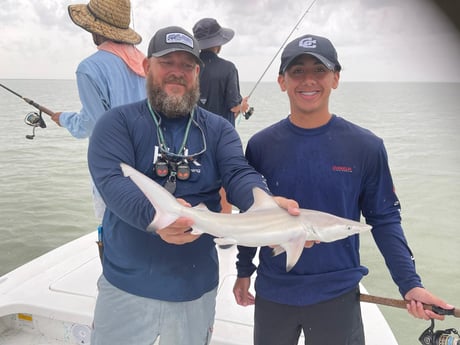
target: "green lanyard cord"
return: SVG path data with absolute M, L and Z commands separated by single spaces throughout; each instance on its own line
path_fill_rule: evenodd
M 148 108 L 153 119 L 157 127 L 157 134 L 159 143 L 161 148 L 165 151 L 169 153 L 169 149 L 166 144 L 163 133 L 160 126 L 161 117 L 159 122 L 158 118 L 157 120 L 157 116 L 156 114 L 153 110 L 149 101 L 147 99 L 147 102 Z M 188 137 L 190 128 L 194 114 L 194 109 L 193 109 L 189 118 L 186 129 L 183 141 L 179 150 L 176 154 L 183 154 L 183 151 L 185 147 Z

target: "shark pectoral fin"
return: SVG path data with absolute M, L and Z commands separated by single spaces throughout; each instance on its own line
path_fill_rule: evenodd
M 285 252 L 285 249 L 279 245 L 275 247 L 274 246 L 272 252 L 272 256 L 276 256 Z
M 253 188 L 253 196 L 254 200 L 253 205 L 249 208 L 247 212 L 262 210 L 268 209 L 279 208 L 278 204 L 276 202 L 273 198 L 273 197 L 263 190 L 257 187 Z
M 194 235 L 200 235 L 204 233 L 203 231 L 197 228 L 193 228 L 192 226 L 192 231 L 190 233 Z
M 305 236 L 302 234 L 293 239 L 286 243 L 279 245 L 286 250 L 286 271 L 289 272 L 294 266 L 297 262 L 301 255 L 303 251 L 305 243 Z
M 148 232 L 156 232 L 157 228 L 153 225 L 153 221 L 151 224 L 149 224 L 146 230 Z
M 235 239 L 227 237 L 224 237 L 220 238 L 215 238 L 214 241 L 216 244 L 221 245 L 233 245 L 237 244 L 237 241 Z
M 146 231 L 151 232 L 157 232 L 155 231 L 161 229 L 165 228 L 175 222 L 179 216 L 173 213 L 169 214 L 165 213 L 161 209 L 157 209 L 154 218 L 147 228 Z

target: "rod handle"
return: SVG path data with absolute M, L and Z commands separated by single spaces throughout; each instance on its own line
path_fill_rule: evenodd
M 28 98 L 24 97 L 22 97 L 24 101 L 50 116 L 53 116 L 55 113 L 49 109 L 39 104 Z
M 365 294 L 360 294 L 360 302 L 364 302 L 377 304 L 405 309 L 408 301 L 389 298 L 376 296 Z M 456 308 L 450 309 L 446 309 L 431 305 L 423 304 L 424 309 L 432 311 L 440 315 L 451 315 L 458 318 L 460 317 L 460 309 Z

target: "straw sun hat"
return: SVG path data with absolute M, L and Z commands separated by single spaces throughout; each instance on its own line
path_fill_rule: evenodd
M 130 14 L 131 6 L 129 0 L 90 0 L 89 4 L 77 4 L 68 6 L 69 15 L 74 23 L 89 32 L 97 34 L 117 42 L 122 42 L 132 44 L 139 44 L 142 40 L 141 36 L 129 27 L 130 21 Z

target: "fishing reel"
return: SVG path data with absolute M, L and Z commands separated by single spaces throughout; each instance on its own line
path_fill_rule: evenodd
M 420 343 L 423 345 L 460 345 L 460 338 L 459 334 L 457 330 L 453 328 L 442 330 L 434 331 L 434 319 L 431 319 L 431 326 L 424 331 L 419 338 Z
M 249 111 L 244 112 L 243 115 L 246 120 L 247 120 L 253 115 L 254 109 L 255 108 L 251 107 L 247 110 Z
M 35 129 L 38 127 L 42 128 L 46 128 L 46 124 L 42 116 L 42 112 L 41 109 L 39 113 L 35 112 L 31 112 L 26 115 L 24 120 L 25 124 L 26 124 L 33 127 L 32 131 L 32 135 L 26 135 L 25 137 L 30 140 L 34 139 L 35 135 Z

